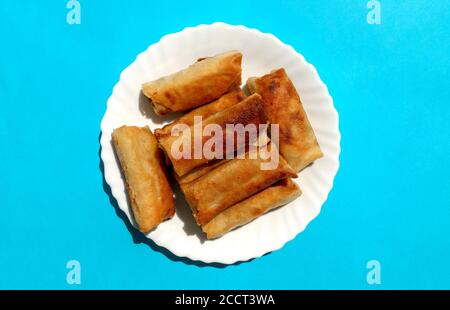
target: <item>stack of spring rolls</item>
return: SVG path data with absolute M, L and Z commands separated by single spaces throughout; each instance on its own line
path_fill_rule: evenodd
M 301 191 L 292 178 L 297 178 L 297 173 L 323 155 L 296 90 L 284 69 L 279 69 L 261 77 L 247 80 L 248 95 L 241 89 L 242 55 L 239 51 L 231 51 L 211 57 L 202 58 L 184 70 L 142 85 L 142 91 L 158 116 L 176 112 L 187 112 L 182 117 L 152 133 L 148 127 L 123 126 L 114 130 L 112 139 L 125 180 L 129 202 L 136 222 L 141 232 L 150 232 L 163 221 L 172 217 L 175 211 L 173 196 L 167 170 L 174 174 L 174 178 L 179 185 L 197 223 L 209 239 L 216 238 L 259 217 L 268 211 L 286 204 L 301 195 Z M 215 140 L 214 156 L 208 156 L 198 150 L 211 145 L 212 136 L 202 131 L 196 133 L 197 120 L 201 117 L 203 127 L 210 125 L 217 129 L 221 136 Z M 255 135 L 245 134 L 242 143 L 236 143 L 236 133 L 232 127 L 254 125 L 258 129 Z M 271 160 L 269 153 L 277 155 L 278 161 L 269 169 L 261 168 Z M 276 140 L 268 125 L 278 125 Z M 173 150 L 180 150 L 180 144 L 186 157 Z M 226 143 L 228 137 L 233 137 L 231 145 Z

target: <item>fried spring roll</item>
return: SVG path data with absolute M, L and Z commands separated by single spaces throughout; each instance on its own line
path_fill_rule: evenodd
M 164 220 L 172 217 L 175 211 L 174 204 L 173 193 L 168 181 L 164 167 L 163 156 L 162 152 L 158 147 L 157 141 L 148 127 L 123 126 L 114 130 L 112 134 L 112 139 L 124 176 L 129 200 L 134 217 L 140 231 L 145 232 L 149 232 L 157 226 Z
M 155 135 L 159 141 L 166 138 L 171 136 L 171 131 L 176 125 L 183 124 L 190 126 L 194 125 L 194 116 L 200 116 L 205 119 L 211 116 L 216 113 L 226 109 L 240 102 L 245 99 L 246 95 L 242 90 L 236 90 L 224 95 L 218 99 L 206 105 L 200 107 L 182 116 L 173 122 L 165 126 L 160 129 L 155 129 Z
M 201 228 L 206 234 L 208 239 L 213 239 L 221 236 L 238 227 L 248 223 L 267 212 L 273 209 L 277 208 L 290 202 L 301 195 L 301 191 L 297 184 L 290 179 L 283 179 L 269 187 L 230 207 L 219 214 L 208 223 Z
M 242 54 L 237 51 L 230 51 L 211 57 L 199 59 L 196 63 L 185 69 L 176 73 L 142 85 L 143 94 L 149 98 L 157 115 L 164 115 L 173 112 L 189 110 L 212 101 L 233 89 L 240 87 L 241 81 L 241 68 Z
M 259 78 L 250 78 L 247 82 L 247 86 L 251 93 L 259 93 L 263 99 L 265 111 L 269 119 L 272 124 L 279 124 L 279 144 L 280 152 L 294 170 L 298 172 L 323 155 L 315 135 L 302 104 L 301 100 L 293 84 L 287 75 L 284 69 L 279 69 Z
M 197 179 L 221 165 L 230 160 L 226 159 L 221 160 L 205 164 L 201 166 L 194 169 L 188 173 L 181 177 L 175 174 L 175 177 L 179 184 L 186 184 L 191 182 Z M 253 146 L 260 147 L 264 146 L 270 142 L 270 140 L 268 137 L 267 132 L 263 133 L 260 133 L 257 140 L 253 144 Z M 247 146 L 246 153 L 249 149 Z
M 254 132 L 255 139 L 259 134 L 259 125 L 263 125 L 267 123 L 267 118 L 264 112 L 262 99 L 258 94 L 254 94 L 239 103 L 212 115 L 202 121 L 202 128 L 196 130 L 195 125 L 189 127 L 184 130 L 179 132 L 179 135 L 172 136 L 165 136 L 159 139 L 159 143 L 162 148 L 171 162 L 177 175 L 181 177 L 195 168 L 200 166 L 213 160 L 207 158 L 204 154 L 205 145 L 212 137 L 208 136 L 204 136 L 201 131 L 197 138 L 201 140 L 197 146 L 195 142 L 195 134 L 209 125 L 219 126 L 221 128 L 222 140 L 222 152 L 219 159 L 226 158 L 227 155 L 254 142 L 249 132 L 244 132 L 245 137 L 241 137 L 241 141 L 245 138 L 245 145 L 242 146 L 238 145 L 238 133 L 234 130 L 231 131 L 226 129 L 227 125 L 234 125 L 238 124 L 244 126 L 251 125 L 255 125 L 256 132 Z M 187 143 L 190 150 L 188 153 L 188 158 L 183 158 L 172 152 L 172 147 L 181 144 L 182 139 L 189 139 Z M 234 136 L 234 144 L 232 149 L 228 150 L 226 146 L 227 139 L 232 135 Z M 201 148 L 199 151 L 195 149 L 196 146 Z M 194 156 L 198 152 L 200 156 Z
M 245 159 L 236 158 L 224 163 L 201 177 L 189 183 L 180 185 L 183 192 L 196 220 L 199 225 L 204 225 L 210 221 L 221 212 L 227 208 L 282 179 L 290 177 L 296 177 L 296 173 L 276 151 L 276 156 L 278 156 L 278 163 L 272 169 L 262 170 L 262 164 L 270 162 L 273 159 L 269 157 L 263 158 L 259 149 L 250 151 L 246 154 Z M 269 152 L 273 146 L 270 142 L 268 145 Z

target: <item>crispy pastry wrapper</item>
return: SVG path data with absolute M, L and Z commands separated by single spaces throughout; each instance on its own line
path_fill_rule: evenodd
M 260 94 L 264 103 L 264 109 L 269 119 L 272 124 L 279 124 L 279 144 L 280 152 L 294 170 L 298 172 L 323 155 L 300 98 L 293 84 L 287 75 L 284 69 L 279 69 L 259 78 L 250 78 L 247 82 L 247 86 L 250 92 Z
M 159 141 L 166 139 L 171 136 L 171 132 L 173 128 L 177 125 L 183 124 L 189 126 L 194 126 L 194 116 L 201 116 L 203 120 L 204 120 L 213 115 L 232 106 L 237 104 L 246 98 L 245 93 L 241 90 L 234 90 L 224 95 L 218 99 L 210 103 L 197 108 L 187 113 L 176 120 L 170 123 L 159 129 L 155 129 L 155 135 Z
M 258 94 L 254 94 L 237 104 L 233 105 L 226 109 L 216 113 L 202 120 L 202 127 L 206 128 L 209 124 L 222 127 L 222 150 L 221 157 L 226 158 L 228 154 L 231 154 L 253 142 L 249 134 L 245 131 L 245 145 L 242 146 L 238 145 L 237 131 L 230 131 L 226 129 L 227 125 L 234 125 L 239 124 L 243 126 L 252 125 L 256 126 L 255 139 L 259 134 L 259 125 L 263 125 L 267 124 L 267 117 L 265 114 L 262 100 Z M 181 177 L 194 169 L 214 160 L 210 158 L 205 157 L 202 151 L 208 141 L 212 138 L 209 136 L 205 136 L 200 132 L 201 136 L 197 138 L 201 140 L 201 145 L 200 156 L 195 159 L 195 133 L 203 129 L 194 129 L 196 125 L 192 125 L 183 131 L 179 131 L 175 136 L 160 135 L 159 144 L 171 162 L 177 175 Z M 172 147 L 174 143 L 178 143 L 185 137 L 190 137 L 190 158 L 176 158 L 172 152 Z M 230 151 L 226 146 L 227 136 L 229 137 L 234 134 L 234 144 Z
M 166 173 L 164 169 L 164 161 L 162 152 L 159 148 L 155 137 L 148 127 L 123 126 L 114 130 L 112 134 L 112 141 L 125 179 L 125 183 L 128 197 L 134 217 L 140 231 L 145 232 L 149 232 L 157 226 L 164 220 L 172 217 L 175 211 L 173 193 L 168 181 Z
M 202 226 L 202 230 L 206 233 L 208 239 L 212 239 L 217 238 L 238 227 L 246 224 L 257 218 L 265 213 L 288 203 L 292 201 L 301 195 L 301 191 L 297 184 L 291 179 L 283 179 L 265 189 L 234 205 L 228 208 L 219 214 L 206 224 Z
M 230 51 L 215 56 L 200 59 L 192 65 L 185 69 L 171 75 L 143 84 L 142 87 L 143 94 L 150 99 L 156 114 L 163 115 L 173 112 L 186 111 L 210 102 L 220 97 L 224 94 L 232 90 L 240 87 L 241 81 L 241 70 L 242 54 L 237 51 Z
M 272 160 L 270 157 L 262 156 L 259 148 L 246 153 L 244 159 L 235 158 L 226 162 L 191 182 L 179 185 L 181 188 L 197 222 L 200 225 L 205 225 L 221 212 L 231 206 L 273 184 L 281 179 L 297 176 L 295 172 L 280 155 L 278 157 L 278 161 L 277 165 L 270 169 L 265 170 L 261 169 L 263 163 L 268 163 Z M 269 151 L 276 146 L 269 143 L 267 147 Z
M 218 167 L 219 166 L 230 160 L 223 159 L 225 160 L 222 160 L 211 163 L 206 164 L 196 168 L 187 174 L 186 174 L 182 177 L 181 177 L 176 174 L 175 173 L 175 177 L 177 181 L 180 185 L 189 183 L 197 179 Z

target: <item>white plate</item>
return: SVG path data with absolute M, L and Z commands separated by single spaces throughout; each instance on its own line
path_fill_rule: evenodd
M 107 109 L 101 124 L 101 157 L 103 161 L 105 178 L 119 206 L 124 212 L 131 219 L 122 177 L 111 144 L 111 134 L 113 129 L 122 125 L 149 125 L 152 130 L 168 122 L 166 118 L 155 116 L 145 99 L 140 93 L 141 83 L 146 82 L 177 71 L 188 66 L 200 57 L 215 55 L 224 51 L 236 49 L 243 53 L 243 81 L 252 76 L 260 76 L 280 67 L 284 67 L 298 90 L 309 118 L 324 154 L 323 158 L 301 172 L 297 181 L 304 194 L 292 203 L 269 213 L 242 227 L 227 234 L 221 238 L 210 241 L 205 240 L 180 194 L 176 193 L 177 212 L 173 219 L 165 222 L 146 236 L 160 246 L 165 247 L 177 256 L 208 263 L 213 262 L 227 264 L 248 260 L 278 249 L 305 229 L 308 223 L 318 215 L 332 187 L 334 178 L 339 166 L 340 136 L 338 125 L 338 116 L 327 88 L 320 79 L 314 67 L 310 64 L 290 46 L 283 43 L 274 36 L 241 26 L 234 26 L 222 23 L 215 23 L 211 25 L 202 25 L 187 28 L 180 32 L 164 36 L 158 43 L 152 45 L 145 51 L 137 56 L 136 60 L 122 72 L 119 82 L 115 86 L 107 104 Z

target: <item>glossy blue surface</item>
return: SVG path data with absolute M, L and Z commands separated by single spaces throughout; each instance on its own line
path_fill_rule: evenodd
M 66 21 L 66 1 L 9 1 L 0 1 L 0 121 L 0 288 L 115 289 L 121 288 L 196 289 L 208 288 L 307 289 L 450 288 L 450 89 L 449 57 L 450 51 L 450 1 L 381 1 L 382 23 L 372 26 L 366 22 L 367 0 L 341 1 L 227 1 L 222 3 L 206 1 L 81 1 L 81 25 L 69 25 Z M 280 250 L 249 262 L 223 268 L 193 264 L 143 243 L 135 243 L 123 220 L 117 215 L 104 188 L 99 156 L 100 123 L 107 99 L 122 70 L 135 59 L 136 55 L 166 34 L 178 31 L 185 27 L 217 21 L 241 24 L 271 33 L 292 46 L 314 64 L 333 97 L 339 114 L 342 139 L 341 168 L 335 180 L 335 185 L 320 214 L 301 235 Z M 76 258 L 81 264 L 81 285 L 69 285 L 66 281 L 66 262 Z M 368 285 L 366 263 L 373 258 L 381 263 L 381 285 Z

